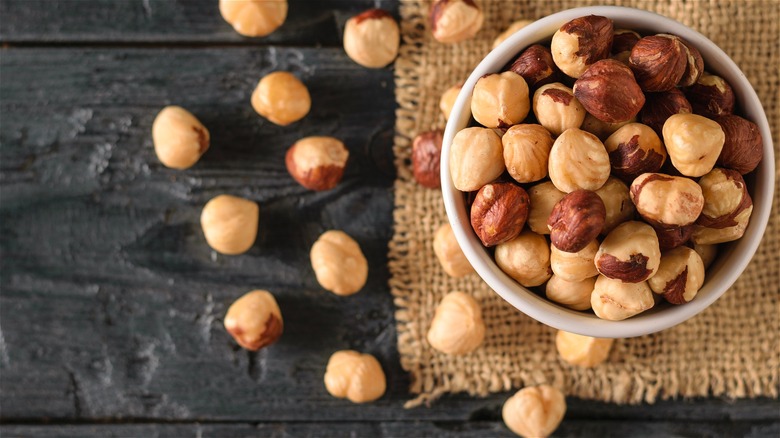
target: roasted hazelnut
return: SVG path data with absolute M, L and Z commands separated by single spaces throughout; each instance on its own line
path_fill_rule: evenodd
M 233 26 L 234 30 L 243 36 L 254 37 L 261 37 L 270 34 L 283 24 L 286 18 L 288 9 L 288 4 L 287 0 L 220 0 L 219 5 L 219 9 L 223 19 Z
M 674 88 L 665 92 L 651 93 L 646 94 L 646 102 L 639 115 L 641 122 L 653 129 L 656 134 L 662 135 L 662 129 L 664 124 L 669 117 L 675 114 L 687 114 L 692 112 L 691 105 L 679 89 Z
M 200 221 L 206 241 L 210 247 L 220 253 L 228 255 L 236 255 L 248 251 L 254 243 L 257 235 L 259 216 L 259 207 L 255 202 L 238 197 L 227 195 L 219 195 L 206 203 L 201 214 Z
M 692 107 L 694 113 L 708 117 L 715 117 L 733 113 L 735 102 L 735 95 L 732 88 L 725 79 L 705 72 L 701 76 L 692 86 L 686 88 L 684 92 Z
M 273 295 L 266 290 L 254 290 L 243 295 L 230 306 L 224 318 L 224 324 L 225 328 L 240 346 L 248 350 L 256 351 L 277 341 L 283 331 L 283 321 L 279 307 Z
M 545 286 L 546 296 L 548 299 L 570 309 L 582 311 L 590 309 L 591 305 L 590 301 L 596 278 L 595 276 L 578 281 L 566 281 L 554 273 Z
M 484 185 L 498 178 L 505 170 L 501 138 L 492 130 L 487 128 L 471 127 L 459 131 L 453 139 L 450 151 L 450 171 L 453 183 L 458 190 L 466 192 L 471 191 L 476 191 Z
M 621 127 L 627 124 L 636 122 L 636 117 L 630 119 L 624 122 L 614 123 L 608 123 L 600 120 L 589 113 L 587 113 L 580 128 L 581 129 L 594 135 L 599 138 L 603 143 L 611 134 Z
M 659 137 L 649 126 L 638 123 L 631 123 L 620 128 L 603 143 L 609 155 L 613 175 L 627 182 L 631 182 L 638 176 L 644 173 L 653 172 L 660 170 L 667 156 L 666 150 Z
M 553 83 L 542 86 L 534 93 L 533 100 L 533 110 L 536 117 L 540 124 L 554 135 L 558 136 L 564 131 L 570 128 L 579 128 L 583 121 L 586 113 L 584 108 L 574 96 L 571 89 L 560 83 Z
M 311 99 L 307 88 L 302 82 L 289 72 L 277 71 L 264 76 L 259 82 L 251 97 L 251 103 L 256 112 L 270 121 L 281 126 L 286 126 L 301 119 L 307 115 L 311 107 Z
M 546 240 L 543 236 L 524 229 L 519 236 L 512 240 L 497 246 L 495 252 L 495 260 L 501 270 L 525 287 L 539 286 L 549 279 L 552 274 L 550 266 L 550 247 Z
M 325 289 L 335 294 L 343 296 L 351 295 L 362 289 L 366 282 L 368 274 L 368 266 L 367 261 L 358 243 L 343 231 L 331 230 L 322 234 L 311 248 L 310 255 L 311 264 L 320 285 Z
M 534 387 L 527 387 L 520 390 L 505 402 L 502 409 L 502 418 L 507 427 L 516 434 L 526 438 L 533 438 L 546 437 L 552 434 L 561 422 L 566 412 L 566 402 L 563 393 L 558 389 L 548 385 L 542 385 Z
M 197 118 L 185 109 L 177 106 L 166 106 L 156 117 L 152 126 L 152 135 L 155 152 L 161 163 L 167 167 L 177 169 L 186 169 L 194 165 L 209 148 L 210 138 L 209 132 Z
M 513 22 L 506 30 L 498 35 L 493 42 L 492 49 L 496 48 L 504 41 L 509 37 L 521 29 L 534 22 L 532 20 L 522 19 Z
M 703 193 L 704 205 L 700 216 L 694 226 L 692 240 L 698 244 L 712 244 L 732 241 L 740 238 L 744 233 L 749 222 L 753 207 L 752 200 L 742 176 L 736 171 L 727 169 L 716 168 L 699 180 L 699 184 Z
M 341 181 L 349 154 L 349 152 L 341 141 L 332 137 L 314 136 L 298 140 L 286 153 L 285 161 L 288 172 L 299 184 L 308 189 L 318 191 L 331 190 Z
M 701 258 L 704 266 L 705 270 L 713 263 L 717 256 L 718 248 L 717 244 L 700 244 L 694 243 L 693 248 Z
M 488 128 L 505 128 L 523 121 L 526 117 L 530 109 L 529 90 L 523 77 L 511 71 L 500 73 L 489 74 L 480 78 L 475 85 L 471 101 L 471 109 L 474 119 L 479 123 Z
M 524 189 L 512 183 L 506 182 L 488 183 L 479 190 L 471 207 L 470 218 L 472 227 L 484 246 L 491 247 L 510 240 L 517 236 L 523 228 L 527 220 L 529 205 L 529 198 Z
M 534 233 L 541 234 L 550 234 L 550 230 L 547 226 L 547 221 L 554 207 L 566 194 L 557 189 L 552 182 L 547 181 L 536 185 L 528 189 L 529 201 L 530 205 L 527 223 L 529 227 Z
M 449 119 L 450 114 L 452 110 L 456 100 L 462 88 L 462 82 L 449 88 L 443 93 L 440 99 L 439 106 L 441 111 L 444 116 L 445 120 Z
M 598 270 L 603 276 L 626 283 L 640 283 L 652 277 L 658 269 L 661 254 L 657 237 L 655 232 L 651 226 L 637 221 L 629 221 L 620 225 L 607 235 L 600 245 L 595 258 L 595 263 Z
M 474 37 L 479 31 L 483 24 L 484 16 L 479 6 L 472 0 L 435 0 L 431 5 L 429 11 L 429 19 L 433 37 L 438 41 L 442 43 L 457 43 Z
M 587 190 L 577 190 L 566 195 L 554 206 L 547 223 L 551 231 L 550 236 L 552 245 L 558 249 L 565 252 L 576 253 L 582 250 L 597 237 L 604 227 L 606 212 L 603 201 L 595 192 Z
M 613 23 L 609 18 L 591 15 L 574 19 L 560 27 L 552 37 L 551 46 L 552 57 L 555 63 L 562 72 L 571 77 L 578 78 L 594 63 L 608 57 L 613 39 Z
M 559 190 L 568 193 L 581 189 L 590 190 L 597 190 L 606 182 L 610 174 L 610 165 L 608 153 L 600 140 L 592 134 L 576 128 L 572 128 L 563 132 L 555 141 L 551 150 L 548 165 L 548 173 L 552 182 Z
M 444 223 L 436 232 L 434 236 L 433 245 L 434 252 L 439 262 L 446 274 L 452 277 L 457 278 L 463 277 L 474 272 L 474 269 L 469 262 L 459 245 L 456 239 L 450 223 Z
M 380 398 L 386 390 L 386 378 L 381 366 L 375 357 L 369 354 L 364 354 L 351 350 L 342 350 L 334 353 L 329 359 L 324 377 L 324 381 L 327 391 L 336 398 L 345 398 L 354 403 L 361 403 L 370 402 Z
M 416 181 L 421 185 L 425 187 L 435 189 L 441 187 L 440 168 L 440 163 L 443 135 L 443 130 L 434 130 L 418 134 L 413 141 L 412 148 L 412 160 L 413 174 Z
M 595 192 L 602 200 L 605 206 L 606 212 L 604 227 L 600 234 L 607 234 L 611 231 L 618 225 L 633 218 L 635 212 L 635 208 L 633 203 L 630 199 L 629 189 L 627 185 L 615 177 L 609 177 L 606 183 Z
M 623 320 L 643 312 L 653 307 L 655 303 L 652 292 L 646 281 L 634 283 L 626 283 L 600 275 L 596 280 L 591 299 L 591 306 L 594 312 L 599 318 L 614 321 Z
M 529 47 L 522 52 L 512 63 L 508 69 L 522 76 L 530 88 L 535 88 L 556 81 L 560 75 L 559 71 L 553 60 L 550 49 L 541 45 L 537 44 Z
M 446 354 L 457 355 L 463 355 L 474 351 L 482 344 L 485 334 L 485 328 L 480 305 L 474 298 L 465 293 L 456 291 L 446 294 L 437 307 L 427 334 L 428 343 L 436 350 Z
M 686 41 L 680 38 L 680 40 L 683 44 L 684 53 L 686 54 L 687 62 L 685 71 L 681 79 L 676 86 L 685 87 L 691 86 L 696 83 L 703 73 L 704 65 L 703 58 L 698 49 Z
M 607 360 L 613 344 L 614 339 L 597 338 L 575 334 L 559 330 L 556 336 L 556 348 L 561 358 L 567 363 L 578 366 L 588 368 L 596 366 Z
M 669 117 L 665 123 L 662 130 L 664 142 L 668 153 L 674 167 L 684 175 L 694 177 L 698 177 L 710 172 L 722 150 L 725 140 L 725 135 L 723 130 L 717 122 L 695 114 L 677 114 Z
M 605 122 L 612 123 L 623 122 L 633 118 L 638 114 L 645 102 L 645 96 L 637 83 L 631 70 L 624 64 L 612 59 L 607 59 L 596 62 L 591 66 L 575 81 L 573 89 L 575 96 L 587 111 L 595 117 Z
M 667 227 L 652 225 L 656 233 L 661 251 L 665 251 L 679 247 L 689 241 L 693 231 L 693 225 Z
M 613 33 L 613 42 L 611 49 L 612 58 L 628 65 L 628 61 L 631 51 L 634 46 L 642 37 L 637 32 L 626 29 L 616 29 Z
M 545 178 L 548 173 L 548 160 L 553 143 L 553 139 L 549 132 L 542 126 L 534 124 L 519 124 L 509 128 L 501 138 L 503 149 L 503 155 L 506 168 L 511 177 L 517 181 L 523 183 L 533 182 Z
M 632 49 L 629 59 L 629 66 L 634 73 L 637 82 L 643 91 L 650 92 L 666 91 L 674 88 L 684 75 L 688 62 L 687 53 L 684 45 L 678 37 L 666 34 L 645 37 L 639 40 Z
M 691 301 L 703 284 L 705 275 L 705 269 L 700 256 L 691 248 L 683 246 L 664 252 L 658 271 L 648 282 L 651 289 L 657 294 L 661 294 L 669 302 L 673 304 L 683 304 Z
M 351 59 L 362 66 L 369 68 L 381 68 L 391 63 L 397 56 L 400 43 L 400 33 L 398 25 L 390 13 L 381 9 L 370 9 L 347 20 L 344 31 L 343 43 L 345 51 Z
M 631 198 L 642 218 L 653 225 L 661 227 L 681 227 L 691 224 L 698 218 L 704 204 L 704 199 L 701 188 L 695 181 L 684 177 L 678 177 L 655 173 L 646 173 L 636 178 L 632 184 L 630 190 Z
M 594 239 L 578 252 L 568 252 L 560 250 L 554 245 L 551 246 L 551 268 L 555 276 L 569 282 L 578 282 L 598 275 L 594 260 L 599 247 L 599 242 Z
M 724 115 L 715 119 L 722 129 L 725 137 L 723 148 L 717 160 L 717 165 L 734 170 L 744 175 L 754 170 L 763 158 L 763 140 L 758 127 L 755 123 L 735 115 Z

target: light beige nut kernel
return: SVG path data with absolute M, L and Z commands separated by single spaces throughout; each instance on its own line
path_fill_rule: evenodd
M 593 64 L 578 78 L 573 87 L 574 94 L 585 109 L 596 118 L 608 123 L 620 123 L 636 117 L 645 102 L 645 96 L 637 83 L 631 70 L 624 64 L 618 61 L 610 59 L 604 59 Z
M 487 128 L 472 127 L 463 129 L 456 134 L 451 144 L 449 165 L 452 180 L 455 187 L 461 191 L 475 191 L 499 177 L 505 170 L 501 138 L 492 130 Z
M 331 190 L 341 181 L 349 154 L 349 152 L 341 141 L 333 137 L 319 136 L 313 136 L 298 140 L 286 153 L 285 161 L 288 172 L 299 184 L 308 189 L 318 191 Z
M 628 182 L 632 181 L 641 174 L 660 170 L 667 157 L 667 152 L 658 135 L 649 126 L 638 123 L 630 123 L 620 128 L 608 138 L 604 144 L 609 154 L 613 175 Z
M 665 146 L 674 167 L 684 175 L 694 177 L 702 176 L 712 170 L 722 150 L 725 140 L 725 135 L 723 130 L 717 122 L 695 114 L 676 114 L 669 117 L 664 124 L 662 131 Z
M 442 43 L 457 43 L 474 37 L 479 31 L 483 25 L 484 17 L 483 13 L 479 6 L 472 0 L 435 0 L 431 5 L 429 11 L 429 20 L 433 37 L 438 41 Z
M 533 95 L 533 111 L 540 124 L 554 135 L 558 136 L 564 131 L 570 128 L 580 128 L 585 117 L 586 112 L 582 105 L 574 95 L 572 89 L 558 82 L 541 86 Z
M 277 71 L 264 76 L 259 82 L 251 97 L 251 103 L 256 112 L 273 123 L 282 126 L 286 126 L 299 120 L 307 115 L 311 107 L 311 99 L 307 88 L 299 79 L 289 72 Z
M 233 26 L 234 30 L 243 36 L 254 37 L 260 37 L 265 36 L 273 32 L 284 23 L 287 15 L 288 8 L 288 4 L 287 0 L 220 0 L 219 7 L 223 19 Z
M 457 355 L 467 354 L 475 350 L 482 344 L 485 334 L 485 327 L 479 303 L 472 297 L 465 293 L 456 291 L 446 294 L 437 307 L 427 335 L 428 342 L 436 350 L 446 354 Z
M 361 290 L 366 282 L 368 274 L 368 263 L 358 243 L 343 231 L 331 230 L 322 234 L 312 247 L 310 253 L 311 264 L 320 285 L 325 289 L 338 295 L 345 296 L 351 295 Z
M 595 193 L 601 198 L 604 203 L 606 211 L 605 223 L 601 234 L 607 234 L 620 224 L 634 218 L 635 207 L 630 198 L 629 189 L 627 185 L 617 178 L 610 176 L 606 183 L 599 189 Z
M 591 305 L 594 312 L 599 318 L 614 321 L 623 320 L 641 313 L 653 307 L 655 303 L 651 289 L 645 281 L 634 283 L 626 283 L 600 275 L 596 280 L 593 293 L 591 297 Z
M 665 228 L 686 226 L 696 221 L 702 211 L 705 201 L 701 187 L 694 181 L 688 178 L 672 176 L 656 173 L 645 173 L 636 178 L 631 185 L 630 191 L 631 199 L 640 215 L 648 222 L 655 226 Z
M 472 204 L 470 214 L 470 220 L 472 227 L 484 246 L 491 247 L 510 240 L 517 236 L 524 227 L 528 214 L 529 198 L 524 189 L 514 183 L 506 182 L 487 183 L 477 193 Z
M 228 255 L 236 255 L 248 251 L 254 243 L 257 235 L 259 216 L 259 207 L 255 202 L 238 197 L 227 195 L 220 195 L 207 202 L 202 211 L 200 220 L 206 241 L 210 247 L 220 253 Z
M 386 391 L 386 378 L 381 366 L 375 357 L 369 354 L 364 354 L 351 350 L 342 350 L 334 353 L 329 359 L 324 377 L 324 381 L 327 391 L 336 398 L 345 398 L 354 403 L 362 403 L 369 402 L 379 399 Z
M 546 239 L 541 235 L 525 230 L 515 239 L 497 246 L 495 252 L 495 260 L 501 270 L 525 287 L 539 286 L 549 279 L 553 273 L 550 267 L 550 247 Z
M 596 279 L 596 276 L 577 281 L 568 281 L 563 279 L 554 273 L 545 286 L 546 297 L 550 300 L 573 310 L 585 311 L 591 308 L 591 295 L 593 291 Z
M 509 70 L 513 71 L 523 77 L 530 88 L 534 88 L 557 81 L 560 76 L 560 72 L 554 62 L 549 48 L 538 44 L 534 44 L 523 51 L 511 64 Z
M 441 111 L 444 116 L 445 120 L 448 120 L 457 98 L 462 88 L 463 84 L 462 82 L 447 89 L 442 95 L 439 102 L 439 107 Z
M 400 43 L 400 32 L 398 24 L 389 12 L 381 9 L 370 9 L 347 20 L 344 31 L 343 43 L 345 51 L 351 59 L 362 66 L 369 68 L 382 68 L 393 62 L 397 56 Z
M 470 106 L 474 119 L 483 126 L 490 128 L 505 128 L 523 122 L 530 110 L 529 90 L 524 78 L 511 70 L 501 73 L 494 73 L 483 76 L 477 81 L 473 91 Z
M 548 385 L 541 385 L 534 387 L 526 387 L 517 392 L 504 403 L 502 410 L 502 417 L 504 422 L 511 431 L 526 438 L 537 438 L 550 436 L 557 429 L 566 412 L 566 402 L 563 393 L 558 389 Z
M 279 307 L 273 295 L 266 290 L 255 290 L 245 294 L 234 302 L 229 308 L 225 316 L 224 323 L 225 328 L 240 346 L 248 350 L 256 351 L 275 342 L 281 335 L 283 331 L 283 321 Z
M 637 221 L 629 221 L 620 225 L 607 235 L 600 245 L 595 258 L 596 267 L 603 276 L 627 283 L 640 283 L 652 277 L 657 272 L 661 256 L 659 244 L 656 234 L 651 226 Z
M 595 62 L 608 57 L 613 38 L 613 24 L 611 20 L 605 17 L 592 15 L 574 19 L 559 28 L 552 37 L 551 50 L 555 63 L 562 72 L 571 77 L 578 78 Z
M 550 234 L 550 230 L 547 225 L 547 221 L 554 207 L 566 194 L 557 189 L 552 182 L 547 181 L 536 185 L 528 189 L 529 201 L 530 205 L 527 223 L 529 227 L 534 233 L 541 234 Z
M 450 223 L 444 223 L 436 232 L 434 236 L 433 245 L 434 252 L 444 271 L 451 277 L 458 278 L 474 273 L 474 269 L 469 262 L 459 245 L 456 239 Z
M 705 269 L 701 257 L 691 248 L 681 246 L 665 252 L 662 256 L 658 272 L 647 281 L 653 292 L 660 294 L 669 302 L 673 304 L 683 304 L 689 302 L 696 296 L 704 281 Z
M 610 123 L 604 122 L 598 119 L 588 112 L 580 128 L 581 129 L 594 135 L 597 137 L 603 142 L 613 133 L 618 129 L 626 124 L 636 122 L 636 117 L 629 119 L 628 121 L 616 123 Z
M 579 189 L 592 190 L 597 190 L 606 182 L 610 174 L 610 165 L 609 156 L 602 142 L 594 135 L 576 128 L 572 128 L 563 132 L 555 141 L 551 150 L 548 165 L 548 173 L 551 180 L 558 190 L 569 193 Z
M 594 367 L 606 361 L 613 345 L 615 339 L 597 338 L 580 335 L 559 330 L 556 336 L 556 348 L 561 358 L 568 363 L 574 365 L 587 368 Z
M 186 169 L 194 165 L 209 148 L 210 140 L 209 132 L 197 118 L 185 109 L 177 106 L 166 106 L 156 117 L 152 126 L 152 136 L 156 155 L 162 164 L 169 168 L 180 169 Z
M 548 173 L 548 160 L 553 143 L 553 139 L 549 131 L 540 125 L 532 124 L 519 124 L 509 128 L 501 138 L 503 149 L 503 155 L 506 168 L 512 178 L 519 182 L 524 183 L 537 181 L 546 177 Z
M 569 282 L 579 282 L 598 275 L 598 271 L 594 263 L 596 254 L 599 248 L 599 242 L 593 239 L 586 247 L 579 251 L 575 252 L 568 252 L 559 250 L 555 245 L 551 245 L 551 268 L 554 274 L 558 277 Z
M 753 204 L 745 182 L 739 172 L 727 169 L 716 168 L 698 180 L 703 193 L 704 203 L 701 215 L 697 220 L 693 230 L 692 239 L 696 244 L 713 244 L 731 241 L 741 238 L 747 228 L 753 208 Z
M 713 263 L 717 256 L 718 250 L 718 244 L 700 244 L 694 243 L 693 248 L 697 253 L 701 257 L 705 270 Z
M 521 19 L 514 22 L 510 24 L 508 28 L 497 36 L 492 45 L 492 49 L 494 49 L 509 37 L 521 29 L 534 22 L 533 20 Z

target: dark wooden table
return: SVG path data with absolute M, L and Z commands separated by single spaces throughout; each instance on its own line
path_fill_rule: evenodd
M 388 289 L 387 244 L 392 232 L 393 70 L 367 70 L 351 62 L 342 51 L 339 34 L 347 17 L 375 5 L 398 12 L 395 0 L 291 1 L 288 20 L 279 31 L 264 39 L 242 39 L 219 16 L 216 0 L 0 0 L 0 250 L 0 433 L 4 436 L 226 436 L 512 436 L 500 421 L 500 406 L 508 393 L 477 400 L 463 395 L 445 397 L 429 408 L 403 409 L 409 381 L 398 362 L 392 300 Z M 780 403 L 773 400 L 727 400 L 665 401 L 652 406 L 617 406 L 573 399 L 557 436 L 780 436 Z M 316 285 L 307 252 L 321 231 L 342 228 L 360 242 L 372 266 L 367 286 L 359 295 L 337 298 Z M 200 209 L 209 198 L 225 192 L 255 199 L 262 207 L 258 241 L 247 254 L 235 257 L 216 256 L 206 245 L 199 226 Z M 149 129 L 158 110 L 169 103 L 191 109 L 211 131 L 212 147 L 194 168 L 182 172 L 164 168 L 154 156 Z M 335 190 L 319 194 L 304 190 L 288 176 L 282 160 L 287 147 L 299 137 L 318 134 L 343 138 L 352 154 L 344 182 Z M 233 299 L 256 287 L 275 292 L 286 321 L 282 341 L 256 354 L 238 348 L 220 322 Z M 376 354 L 388 375 L 388 393 L 378 402 L 361 406 L 329 397 L 321 382 L 326 362 L 333 350 L 351 348 Z M 291 127 L 277 127 L 255 115 L 248 96 L 260 77 L 276 69 L 290 70 L 305 79 L 314 100 L 311 115 Z

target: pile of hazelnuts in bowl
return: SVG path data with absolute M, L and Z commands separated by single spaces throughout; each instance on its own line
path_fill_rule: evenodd
M 617 321 L 633 317 L 664 301 L 677 306 L 693 301 L 704 283 L 705 271 L 716 257 L 719 244 L 742 238 L 754 208 L 744 175 L 751 173 L 763 159 L 763 140 L 757 124 L 735 113 L 735 94 L 726 79 L 706 72 L 705 62 L 696 47 L 674 34 L 643 34 L 627 29 L 615 29 L 611 18 L 589 14 L 562 24 L 549 43 L 527 46 L 502 71 L 481 76 L 470 93 L 471 124 L 454 135 L 449 148 L 448 169 L 453 186 L 463 193 L 472 229 L 502 271 L 525 288 L 538 288 L 549 300 L 573 310 L 592 311 L 601 319 Z

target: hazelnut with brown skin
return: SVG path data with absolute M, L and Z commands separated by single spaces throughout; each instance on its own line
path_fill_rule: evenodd
M 560 83 L 553 83 L 542 86 L 534 93 L 533 100 L 533 110 L 536 117 L 540 124 L 554 135 L 558 136 L 564 131 L 570 128 L 579 128 L 583 122 L 586 112 L 584 108 L 574 95 L 572 89 Z
M 288 9 L 288 4 L 287 0 L 220 0 L 219 9 L 222 16 L 228 23 L 232 25 L 235 31 L 244 36 L 253 37 L 261 37 L 270 34 L 283 24 L 286 18 Z
M 658 135 L 662 135 L 662 129 L 664 124 L 669 117 L 675 114 L 687 114 L 692 113 L 692 107 L 682 92 L 678 88 L 674 88 L 665 92 L 651 93 L 646 94 L 646 102 L 639 115 L 641 122 L 654 130 Z
M 439 106 L 441 111 L 444 116 L 445 120 L 449 119 L 450 114 L 452 110 L 456 100 L 462 88 L 462 82 L 449 88 L 443 93 L 440 99 Z
M 613 33 L 613 43 L 611 49 L 612 58 L 628 65 L 628 61 L 631 51 L 634 46 L 642 37 L 637 32 L 626 29 L 615 29 Z
M 613 23 L 609 18 L 591 15 L 574 19 L 560 27 L 552 37 L 551 46 L 552 55 L 555 63 L 562 72 L 571 77 L 578 78 L 592 65 L 597 61 L 607 58 L 610 52 L 613 38 Z
M 209 148 L 210 140 L 209 132 L 197 118 L 185 109 L 177 106 L 166 106 L 156 117 L 152 126 L 152 135 L 155 152 L 161 163 L 167 167 L 181 170 L 191 168 Z
M 547 226 L 547 221 L 554 207 L 566 194 L 557 189 L 552 182 L 547 181 L 536 185 L 528 189 L 529 201 L 530 205 L 527 223 L 529 227 L 534 233 L 541 234 L 550 234 L 550 230 Z
M 563 393 L 558 389 L 548 385 L 541 385 L 534 387 L 527 387 L 520 390 L 505 402 L 502 409 L 502 418 L 507 427 L 516 434 L 528 438 L 547 437 L 555 431 L 565 415 L 566 409 L 566 402 Z
M 655 303 L 652 292 L 646 281 L 634 283 L 626 283 L 600 275 L 596 280 L 591 298 L 591 307 L 598 318 L 614 321 L 624 320 L 641 313 L 653 307 Z
M 523 77 L 511 71 L 501 73 L 487 74 L 479 79 L 474 88 L 470 106 L 474 119 L 483 126 L 490 128 L 505 128 L 521 122 L 526 118 L 530 109 L 529 89 Z
M 512 22 L 506 30 L 497 36 L 492 45 L 492 49 L 494 49 L 500 45 L 504 41 L 509 37 L 521 29 L 534 22 L 532 20 L 523 19 Z
M 606 182 L 610 174 L 610 165 L 608 153 L 600 140 L 592 134 L 576 128 L 572 128 L 563 132 L 555 141 L 551 150 L 548 165 L 548 174 L 553 183 L 559 190 L 568 193 L 581 189 L 590 190 L 597 190 Z
M 286 126 L 301 119 L 307 115 L 311 107 L 311 99 L 307 87 L 297 78 L 289 72 L 277 71 L 264 76 L 259 82 L 251 97 L 251 103 L 256 112 L 270 121 L 281 126 Z
M 681 38 L 679 40 L 683 43 L 683 47 L 687 60 L 685 72 L 677 85 L 680 87 L 687 87 L 696 83 L 703 73 L 704 65 L 703 58 L 698 49 L 691 44 Z
M 644 223 L 636 221 L 629 221 L 620 225 L 607 235 L 601 244 L 595 258 L 595 263 L 598 270 L 603 276 L 626 283 L 640 283 L 652 277 L 658 269 L 661 254 L 657 237 L 653 228 Z
M 324 377 L 324 383 L 327 390 L 331 395 L 337 398 L 345 398 L 354 403 L 361 403 L 370 402 L 380 398 L 386 390 L 386 378 L 381 366 L 375 357 L 369 354 L 364 354 L 351 350 L 342 350 L 334 353 L 329 359 Z
M 537 44 L 535 44 L 524 50 L 513 62 L 508 69 L 520 75 L 526 80 L 528 86 L 533 89 L 551 83 L 556 82 L 560 76 L 560 72 L 554 62 L 550 51 L 547 47 Z
M 641 38 L 632 49 L 629 59 L 629 65 L 636 77 L 636 81 L 644 92 L 657 92 L 670 90 L 678 84 L 685 73 L 688 61 L 685 46 L 678 37 L 666 34 L 660 34 Z
M 725 135 L 723 130 L 717 122 L 695 114 L 676 114 L 669 117 L 664 124 L 662 131 L 665 146 L 674 167 L 684 175 L 692 177 L 699 177 L 709 172 L 713 168 L 725 142 Z
M 252 351 L 256 351 L 277 341 L 283 331 L 283 322 L 280 310 L 276 301 L 272 294 L 264 290 L 254 290 L 243 295 L 230 306 L 224 318 L 224 324 L 225 328 L 242 348 Z
M 694 298 L 704 282 L 705 270 L 701 257 L 691 248 L 683 246 L 664 252 L 658 271 L 647 283 L 656 294 L 660 294 L 670 303 L 679 305 L 689 302 Z
M 552 245 L 563 252 L 576 253 L 582 250 L 597 237 L 604 227 L 606 212 L 604 204 L 600 197 L 594 192 L 586 190 L 577 190 L 566 195 L 556 204 L 551 213 L 547 223 L 551 231 L 550 238 Z
M 257 235 L 259 216 L 259 207 L 255 202 L 238 197 L 227 195 L 219 195 L 206 203 L 201 214 L 200 221 L 206 241 L 211 248 L 222 254 L 231 255 L 241 254 L 249 250 L 254 243 Z
M 692 106 L 694 113 L 712 118 L 723 115 L 733 113 L 735 102 L 735 95 L 732 88 L 724 78 L 704 72 L 700 77 L 693 85 L 684 89 L 685 94 Z
M 510 240 L 516 237 L 524 227 L 528 215 L 529 201 L 528 195 L 521 187 L 509 182 L 496 182 L 487 184 L 479 190 L 471 207 L 470 218 L 472 227 L 484 246 L 491 247 Z
M 585 117 L 585 118 L 580 128 L 581 129 L 594 135 L 603 142 L 614 132 L 621 127 L 627 124 L 637 122 L 636 117 L 629 119 L 628 121 L 616 123 L 609 123 L 601 121 L 588 112 Z
M 495 250 L 495 260 L 501 270 L 525 287 L 532 287 L 541 285 L 551 277 L 552 273 L 550 266 L 550 249 L 549 245 L 544 237 L 529 230 L 525 230 L 514 239 L 497 246 Z
M 692 239 L 696 244 L 711 244 L 727 242 L 741 238 L 747 228 L 753 208 L 752 200 L 742 176 L 734 170 L 716 168 L 699 180 L 699 184 L 703 193 L 704 205 L 700 216 L 695 222 Z
M 332 137 L 315 136 L 304 138 L 293 144 L 286 154 L 285 161 L 288 172 L 301 185 L 309 190 L 322 191 L 332 189 L 341 181 L 349 154 L 347 149 L 341 141 Z
M 482 344 L 485 334 L 485 328 L 480 305 L 474 298 L 464 292 L 452 292 L 445 295 L 437 307 L 427 335 L 428 343 L 436 350 L 446 354 L 455 355 L 463 355 L 474 351 Z
M 586 368 L 590 368 L 598 365 L 607 360 L 613 344 L 614 339 L 597 338 L 575 334 L 559 330 L 556 336 L 556 348 L 561 358 L 566 362 L 570 364 Z
M 579 281 L 570 282 L 554 274 L 547 283 L 545 289 L 546 297 L 550 300 L 570 309 L 582 311 L 587 310 L 591 308 L 591 295 L 595 285 L 596 277 L 592 277 Z
M 681 227 L 692 224 L 698 218 L 704 204 L 704 199 L 701 188 L 696 182 L 688 178 L 672 176 L 656 173 L 645 173 L 635 179 L 631 186 L 630 191 L 631 198 L 642 218 L 653 225 L 660 227 Z
M 613 175 L 627 182 L 631 182 L 638 176 L 644 173 L 653 172 L 660 170 L 667 156 L 666 150 L 659 137 L 649 126 L 638 123 L 631 123 L 620 128 L 607 139 L 604 144 L 609 154 Z
M 450 172 L 454 186 L 459 190 L 464 192 L 475 191 L 497 178 L 506 170 L 503 155 L 503 148 L 501 139 L 492 129 L 476 127 L 470 127 L 459 131 L 453 139 L 450 151 Z
M 549 131 L 542 126 L 534 124 L 519 124 L 509 128 L 501 138 L 503 149 L 503 155 L 506 168 L 512 178 L 521 183 L 525 183 L 537 181 L 546 177 L 548 173 L 548 160 L 553 143 L 553 139 Z
M 323 288 L 337 295 L 344 296 L 351 295 L 361 290 L 365 284 L 368 276 L 368 263 L 358 243 L 343 231 L 331 230 L 322 234 L 310 249 L 310 260 L 318 282 Z
M 382 68 L 393 62 L 397 56 L 400 43 L 400 31 L 397 23 L 390 13 L 381 9 L 370 9 L 347 20 L 344 30 L 343 44 L 346 53 L 351 59 L 362 66 L 369 68 Z
M 561 279 L 570 282 L 579 282 L 598 275 L 594 260 L 599 247 L 599 242 L 594 239 L 581 250 L 576 252 L 568 252 L 560 250 L 554 245 L 551 246 L 551 268 L 554 274 Z
M 736 115 L 724 115 L 715 119 L 724 132 L 725 138 L 723 148 L 716 162 L 719 166 L 732 169 L 744 175 L 753 171 L 763 158 L 763 140 L 758 126 L 754 123 Z
M 605 59 L 595 63 L 586 70 L 573 85 L 574 94 L 586 110 L 595 117 L 605 122 L 612 123 L 623 122 L 635 117 L 641 109 L 645 102 L 645 96 L 637 83 L 631 70 L 624 64 L 612 59 Z
M 658 238 L 661 251 L 665 251 L 679 247 L 689 241 L 693 231 L 693 225 L 665 227 L 654 225 L 653 227 Z
M 424 132 L 417 135 L 413 141 L 412 148 L 412 160 L 413 174 L 416 181 L 421 185 L 425 187 L 435 189 L 440 188 L 441 184 L 440 171 L 440 163 L 443 135 L 443 130 L 433 130 Z
M 633 218 L 635 212 L 635 208 L 633 203 L 630 199 L 629 189 L 627 185 L 615 177 L 609 177 L 606 183 L 600 188 L 595 193 L 601 198 L 604 203 L 606 211 L 605 223 L 601 234 L 607 234 L 620 224 Z
M 454 278 L 459 278 L 471 274 L 474 270 L 459 245 L 456 239 L 450 223 L 444 223 L 436 232 L 434 236 L 433 245 L 434 252 L 439 262 L 446 274 Z
M 474 37 L 479 31 L 483 24 L 484 16 L 479 6 L 472 0 L 435 0 L 431 5 L 429 11 L 429 20 L 433 37 L 438 41 L 442 43 L 457 43 Z

